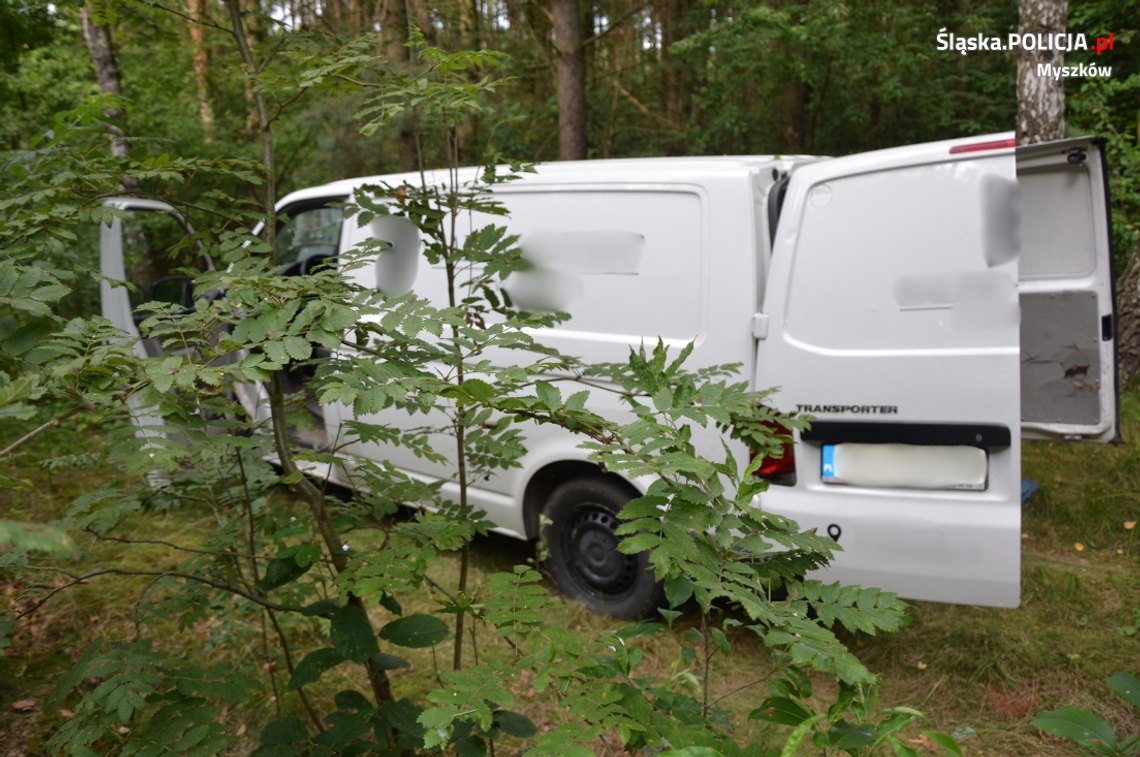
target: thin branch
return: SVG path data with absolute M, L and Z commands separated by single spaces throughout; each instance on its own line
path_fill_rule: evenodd
M 119 569 L 104 569 L 79 576 L 68 582 L 53 589 L 30 608 L 15 616 L 16 621 L 35 612 L 57 594 L 76 585 L 98 576 L 107 575 L 173 577 L 204 584 L 216 589 L 240 596 L 263 607 L 279 611 L 298 612 L 303 608 L 280 605 L 247 592 L 237 587 L 195 575 L 174 571 L 146 571 Z
M 379 85 L 375 83 L 367 83 L 348 76 L 344 74 L 334 72 L 329 74 L 331 77 L 338 78 L 353 84 L 362 88 L 368 89 L 378 87 Z
M 268 675 L 273 691 L 273 698 L 277 717 L 280 718 L 282 714 L 281 698 L 278 690 L 275 673 L 272 662 L 270 658 L 268 638 L 266 627 L 265 615 L 262 613 L 261 620 L 262 642 L 266 660 L 265 669 Z
M 645 11 L 649 7 L 648 3 L 635 8 L 628 13 L 616 22 L 611 24 L 605 29 L 585 39 L 582 43 L 582 48 L 601 39 L 620 27 L 626 22 L 636 15 Z
M 16 449 L 47 430 L 60 426 L 63 421 L 75 415 L 81 410 L 86 409 L 84 406 L 80 405 L 69 410 L 59 416 L 48 421 L 25 435 L 11 444 L 0 452 L 0 458 L 7 457 Z
M 97 540 L 110 541 L 127 544 L 149 544 L 165 546 L 178 551 L 190 553 L 221 557 L 231 557 L 269 561 L 275 558 L 271 556 L 258 555 L 251 553 L 247 553 L 227 551 L 218 551 L 198 549 L 186 547 L 162 540 L 132 539 L 100 535 L 92 531 L 88 530 Z
M 272 48 L 266 53 L 264 58 L 261 63 L 257 64 L 254 70 L 256 74 L 262 73 L 269 64 L 276 56 L 288 39 L 288 35 L 283 34 L 278 39 Z
M 266 612 L 274 628 L 280 642 L 287 668 L 292 678 L 295 670 L 290 648 L 283 630 L 277 621 L 276 614 L 270 609 L 266 607 Z M 303 686 L 297 686 L 297 692 L 316 729 L 322 734 L 325 730 L 322 723 L 311 702 L 305 693 Z
M 678 126 L 664 117 L 652 111 L 639 100 L 631 93 L 615 78 L 611 78 L 611 82 L 621 95 L 627 99 L 642 113 L 658 120 L 673 130 L 679 130 Z
M 149 0 L 149 4 L 155 7 L 187 20 L 197 25 L 215 29 L 226 34 L 233 34 L 232 29 L 220 25 L 209 20 L 198 18 L 169 7 L 163 5 L 153 0 Z
M 429 585 L 432 588 L 444 595 L 452 604 L 456 604 L 456 598 L 453 596 L 439 584 L 425 574 L 424 579 Z
M 270 124 L 274 122 L 283 114 L 284 110 L 300 99 L 302 97 L 312 88 L 305 88 L 299 89 L 298 93 L 282 104 L 279 100 L 277 103 L 277 110 L 269 119 Z
M 709 705 L 710 707 L 714 706 L 723 700 L 739 692 L 764 682 L 770 678 L 774 671 L 772 671 L 762 678 L 734 689 L 716 699 Z
M 704 651 L 703 682 L 703 706 L 702 711 L 703 719 L 707 721 L 709 712 L 709 679 L 711 654 L 709 641 L 710 637 L 708 623 L 708 609 L 705 607 L 701 607 L 701 629 Z

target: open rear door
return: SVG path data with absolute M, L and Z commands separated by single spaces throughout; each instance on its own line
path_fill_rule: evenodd
M 1011 134 L 885 150 L 795 167 L 776 233 L 764 303 L 771 327 L 757 343 L 756 387 L 780 387 L 773 400 L 779 410 L 816 416 L 811 429 L 797 438 L 795 484 L 772 487 L 761 496 L 761 505 L 835 538 L 843 550 L 820 578 L 880 587 L 909 598 L 1011 607 L 1020 603 L 1020 452 L 1017 191 L 1015 157 Z
M 1021 388 L 1022 428 L 1025 439 L 1073 439 L 1102 442 L 1119 442 L 1118 399 L 1110 210 L 1102 139 L 1086 137 L 1017 148 L 1017 174 L 1021 192 L 1023 220 L 1019 280 L 1022 317 L 1021 338 Z

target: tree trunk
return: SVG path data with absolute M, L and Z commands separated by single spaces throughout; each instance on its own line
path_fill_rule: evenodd
M 664 85 L 663 100 L 666 120 L 677 129 L 677 137 L 681 136 L 681 131 L 686 122 L 691 85 L 691 74 L 682 63 L 676 59 L 672 48 L 675 43 L 686 36 L 684 24 L 688 9 L 684 0 L 665 0 L 661 5 L 661 63 L 664 75 Z M 670 137 L 670 154 L 684 154 L 687 146 L 677 139 Z
M 324 18 L 329 27 L 337 33 L 344 33 L 344 29 L 342 23 L 342 15 L 341 0 L 324 0 L 321 10 Z
M 80 11 L 80 22 L 82 34 L 90 55 L 96 75 L 100 92 L 118 98 L 122 97 L 121 79 L 109 28 L 92 21 L 90 7 L 86 5 Z M 127 126 L 125 113 L 116 105 L 104 109 L 103 113 L 108 120 L 106 127 L 111 136 L 111 153 L 115 158 L 124 159 L 128 157 L 131 147 L 126 128 Z M 116 193 L 137 193 L 139 187 L 134 177 L 123 176 L 115 189 Z
M 1018 103 L 1017 144 L 1028 144 L 1063 139 L 1065 131 L 1065 101 L 1063 78 L 1049 76 L 1038 76 L 1038 64 L 1045 64 L 1055 68 L 1064 64 L 1064 52 L 1060 50 L 1026 50 L 1023 44 L 1018 53 Z M 1067 28 L 1067 0 L 1019 0 L 1019 31 L 1022 36 L 1064 33 Z
M 437 46 L 436 30 L 432 22 L 429 9 L 425 3 L 425 0 L 409 0 L 409 7 L 414 17 L 414 21 L 423 35 L 428 46 Z
M 209 58 L 204 37 L 204 25 L 191 23 L 190 30 L 192 61 L 197 93 L 199 117 L 203 128 L 205 144 L 210 144 L 213 139 L 212 135 L 214 118 L 209 99 L 208 86 Z M 189 15 L 195 18 L 203 18 L 207 10 L 206 0 L 189 0 Z
M 1121 387 L 1125 387 L 1140 371 L 1140 245 L 1137 246 L 1116 283 L 1117 313 L 1118 317 L 1117 334 L 1118 373 Z
M 587 156 L 587 138 L 586 77 L 584 52 L 582 42 L 581 18 L 578 0 L 553 0 L 552 8 L 557 75 L 557 98 L 559 118 L 559 132 L 560 160 L 584 160 Z
M 390 66 L 397 69 L 407 69 L 411 62 L 411 50 L 407 47 L 409 22 L 405 0 L 380 0 L 381 17 L 380 22 L 381 41 Z M 420 161 L 416 144 L 414 117 L 412 113 L 407 112 L 400 118 L 397 145 L 401 171 L 413 171 L 418 169 Z

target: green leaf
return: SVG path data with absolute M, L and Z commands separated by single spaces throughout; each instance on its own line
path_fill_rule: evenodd
M 411 663 L 399 657 L 382 652 L 378 652 L 370 657 L 369 660 L 375 669 L 386 671 L 400 669 L 411 669 Z
M 1105 754 L 1114 754 L 1116 746 L 1116 740 L 1114 732 L 1106 722 L 1092 713 L 1072 706 L 1067 706 L 1055 711 L 1044 711 L 1031 721 L 1032 725 L 1055 735 L 1063 737 L 1097 750 Z
M 13 546 L 50 553 L 69 555 L 76 555 L 76 548 L 72 540 L 65 532 L 53 527 L 34 523 L 0 520 L 0 546 Z
M 399 618 L 388 623 L 379 632 L 380 638 L 398 646 L 410 648 L 422 648 L 434 646 L 448 637 L 449 631 L 448 625 L 438 618 L 430 615 L 419 614 Z
M 328 615 L 334 613 L 340 609 L 340 605 L 339 600 L 332 598 L 317 601 L 300 609 L 300 613 L 305 616 L 310 617 Z
M 310 359 L 312 352 L 312 345 L 306 340 L 297 336 L 287 336 L 281 341 L 285 351 L 291 359 L 298 361 Z
M 675 577 L 671 576 L 665 578 L 664 583 L 664 589 L 667 600 L 671 608 L 675 608 L 681 605 L 685 602 L 692 596 L 694 589 L 692 582 L 685 575 L 680 575 Z
M 762 703 L 760 707 L 752 711 L 749 716 L 749 720 L 760 720 L 784 725 L 797 726 L 811 717 L 813 713 L 796 702 L 786 697 L 770 697 Z
M 387 592 L 383 592 L 380 597 L 379 602 L 382 606 L 394 615 L 400 616 L 404 613 L 402 607 L 395 597 Z
M 562 405 L 562 400 L 561 395 L 558 389 L 548 382 L 539 380 L 535 385 L 537 396 L 546 407 L 552 410 L 559 409 Z
M 708 747 L 694 746 L 691 746 L 679 749 L 670 750 L 661 754 L 660 757 L 723 757 L 722 753 Z
M 406 698 L 403 698 L 395 701 L 383 703 L 381 710 L 385 720 L 394 729 L 411 735 L 422 741 L 424 732 L 424 728 L 418 721 L 419 716 L 423 713 L 422 709 Z
M 287 687 L 290 690 L 318 681 L 324 672 L 344 662 L 346 658 L 339 652 L 331 648 L 322 648 L 309 653 L 297 664 Z
M 904 744 L 896 738 L 892 737 L 887 739 L 887 742 L 892 748 L 897 757 L 920 757 L 919 753 L 912 748 Z
M 520 738 L 531 738 L 537 733 L 537 727 L 530 719 L 518 713 L 506 710 L 495 710 L 494 715 L 494 724 L 507 734 Z
M 1140 679 L 1129 673 L 1120 671 L 1115 673 L 1107 679 L 1108 686 L 1118 695 L 1123 698 L 1134 706 L 1140 707 Z
M 640 621 L 616 632 L 618 637 L 625 640 L 644 637 L 662 633 L 667 630 L 665 626 L 659 623 L 648 621 Z
M 290 744 L 309 740 L 309 733 L 303 722 L 294 715 L 276 720 L 268 724 L 262 731 L 260 735 L 260 744 L 265 745 Z
M 872 724 L 864 723 L 850 723 L 845 720 L 840 720 L 830 727 L 828 734 L 830 744 L 835 748 L 842 750 L 857 749 L 874 744 L 878 736 L 876 729 Z
M 479 402 L 488 402 L 496 397 L 496 392 L 494 387 L 485 381 L 471 378 L 473 379 L 465 379 L 462 385 L 464 391 L 474 399 Z
M 794 757 L 805 737 L 811 731 L 812 727 L 816 721 L 823 717 L 823 713 L 819 713 L 799 724 L 789 736 L 780 753 L 780 757 Z
M 927 738 L 943 747 L 945 754 L 957 757 L 962 757 L 961 749 L 956 740 L 948 735 L 937 732 L 928 731 L 923 733 Z
M 832 723 L 840 719 L 850 708 L 855 696 L 855 691 L 854 687 L 846 684 L 841 684 L 840 689 L 835 702 L 828 710 L 828 722 Z
M 487 752 L 486 743 L 481 737 L 474 735 L 467 735 L 456 740 L 454 744 L 458 757 L 484 757 Z
M 261 580 L 257 584 L 257 588 L 264 593 L 292 582 L 308 571 L 313 566 L 311 562 L 300 566 L 293 557 L 279 558 L 270 561 Z
M 364 610 L 357 605 L 349 605 L 340 609 L 332 616 L 330 630 L 330 639 L 337 652 L 353 662 L 362 663 L 379 651 L 375 633 Z

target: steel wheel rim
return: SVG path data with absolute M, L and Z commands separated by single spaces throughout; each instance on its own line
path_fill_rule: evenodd
M 622 539 L 614 533 L 621 522 L 611 511 L 595 503 L 587 503 L 578 507 L 572 515 L 569 527 L 563 532 L 562 545 L 570 571 L 581 586 L 593 595 L 612 598 L 628 594 L 636 586 L 639 568 L 638 556 L 622 554 L 615 549 Z

